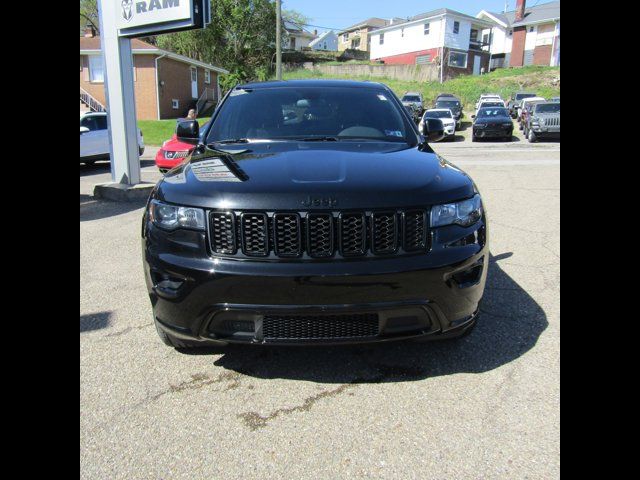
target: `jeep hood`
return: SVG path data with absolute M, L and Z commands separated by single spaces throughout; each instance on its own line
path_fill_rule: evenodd
M 159 182 L 153 195 L 157 198 L 172 203 L 207 208 L 238 209 L 321 210 L 331 203 L 337 210 L 417 206 L 423 206 L 460 200 L 472 196 L 475 190 L 473 183 L 466 174 L 431 151 L 429 147 L 422 151 L 416 147 L 408 148 L 406 144 L 344 141 L 320 143 L 312 142 L 281 142 L 240 144 L 225 147 L 223 151 L 207 149 L 204 154 L 195 156 L 170 172 Z

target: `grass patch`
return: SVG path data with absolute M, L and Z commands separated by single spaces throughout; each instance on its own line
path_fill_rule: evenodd
M 422 92 L 426 105 L 432 105 L 437 95 L 443 92 L 452 93 L 460 98 L 467 112 L 472 110 L 481 93 L 499 93 L 506 101 L 514 91 L 523 90 L 530 90 L 546 98 L 560 95 L 560 67 L 528 66 L 527 67 L 498 69 L 486 75 L 465 75 L 447 81 L 442 84 L 435 82 L 402 81 L 387 78 L 364 76 L 333 76 L 325 75 L 320 72 L 305 69 L 283 72 L 283 80 L 294 79 L 329 78 L 372 81 L 384 83 L 392 89 L 398 96 L 402 96 L 406 91 L 417 91 Z
M 156 146 L 161 146 L 164 141 L 170 139 L 175 132 L 176 126 L 177 124 L 176 119 L 168 119 L 166 120 L 138 120 L 138 126 L 143 133 L 145 145 Z M 200 127 L 211 118 L 209 117 L 198 118 L 198 120 Z

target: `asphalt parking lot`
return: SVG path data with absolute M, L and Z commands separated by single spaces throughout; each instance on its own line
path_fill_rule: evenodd
M 80 167 L 80 243 L 81 479 L 341 478 L 500 479 L 550 479 L 559 477 L 560 195 L 560 144 L 555 142 L 472 142 L 468 140 L 434 144 L 434 150 L 467 171 L 477 182 L 489 215 L 491 255 L 489 276 L 478 326 L 472 334 L 458 342 L 302 349 L 231 348 L 186 354 L 164 346 L 156 336 L 142 272 L 140 233 L 142 205 L 102 201 L 92 198 L 93 184 L 110 180 L 108 162 Z M 156 149 L 148 147 L 142 160 L 143 180 L 156 181 L 160 177 L 151 160 Z

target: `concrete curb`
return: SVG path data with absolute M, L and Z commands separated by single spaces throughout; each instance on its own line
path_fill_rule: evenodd
M 115 201 L 126 202 L 145 200 L 147 200 L 156 183 L 144 182 L 134 185 L 129 185 L 109 182 L 111 183 L 95 184 L 93 193 L 94 197 Z

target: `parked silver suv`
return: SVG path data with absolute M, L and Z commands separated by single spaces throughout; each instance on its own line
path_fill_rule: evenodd
M 532 105 L 532 109 L 527 119 L 526 123 L 523 127 L 525 135 L 529 142 L 535 142 L 541 138 L 560 138 L 560 101 L 555 102 L 543 102 Z

